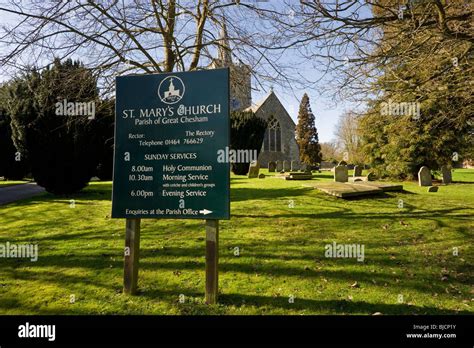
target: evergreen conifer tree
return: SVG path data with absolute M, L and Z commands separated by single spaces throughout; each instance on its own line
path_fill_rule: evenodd
M 321 147 L 319 143 L 318 134 L 315 124 L 315 118 L 312 112 L 308 95 L 305 92 L 300 104 L 298 118 L 298 123 L 296 129 L 296 139 L 299 146 L 300 162 L 310 165 L 315 165 L 321 162 L 322 155 L 321 152 Z

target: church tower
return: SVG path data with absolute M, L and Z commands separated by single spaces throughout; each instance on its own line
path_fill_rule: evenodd
M 225 18 L 222 23 L 219 40 L 218 57 L 214 59 L 211 65 L 211 68 L 219 68 L 228 67 L 230 71 L 230 105 L 231 111 L 242 110 L 250 107 L 252 102 L 251 97 L 251 70 L 249 66 L 241 63 L 235 65 L 232 61 L 232 52 L 229 43 L 225 21 Z

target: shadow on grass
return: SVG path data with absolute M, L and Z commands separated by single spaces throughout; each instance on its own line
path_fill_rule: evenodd
M 369 262 L 362 264 L 353 259 L 340 260 L 319 258 L 319 263 L 314 262 L 318 257 L 307 254 L 309 267 L 296 267 L 289 261 L 280 260 L 275 254 L 256 251 L 252 255 L 253 262 L 234 262 L 230 257 L 222 258 L 219 267 L 223 277 L 227 273 L 264 274 L 271 277 L 292 278 L 298 279 L 311 278 L 315 280 L 324 278 L 334 281 L 346 282 L 349 286 L 352 282 L 357 281 L 365 287 L 379 287 L 388 285 L 430 293 L 444 291 L 445 285 L 437 274 L 414 274 L 410 277 L 402 272 L 397 275 L 386 272 L 371 272 L 371 269 L 384 269 L 388 267 L 422 267 L 416 263 L 401 258 L 391 261 L 389 252 L 380 256 L 370 255 Z M 117 252 L 103 253 L 99 255 L 47 256 L 41 256 L 31 269 L 19 267 L 27 265 L 25 260 L 10 260 L 4 269 L 11 279 L 21 280 L 42 281 L 49 283 L 55 283 L 62 288 L 75 284 L 87 284 L 110 289 L 110 284 L 94 279 L 67 274 L 63 271 L 53 272 L 43 268 L 70 269 L 75 268 L 100 272 L 120 272 L 123 267 L 123 260 L 118 249 Z M 170 275 L 177 270 L 182 273 L 199 271 L 205 269 L 204 261 L 190 260 L 176 260 L 169 257 L 171 253 L 159 255 L 155 252 L 144 250 L 141 255 L 140 269 L 151 271 L 168 271 Z M 184 248 L 176 248 L 172 254 L 176 255 L 179 251 L 183 257 L 202 257 L 204 250 Z M 347 269 L 333 268 L 341 266 L 352 266 Z M 275 262 L 267 262 L 270 258 Z M 457 280 L 450 283 L 459 283 Z M 318 264 L 320 269 L 315 269 Z M 353 268 L 358 266 L 359 270 Z
M 15 281 L 25 281 L 32 282 L 33 285 L 37 281 L 44 284 L 54 284 L 59 285 L 61 289 L 69 294 L 71 289 L 77 286 L 83 287 L 85 285 L 91 286 L 98 288 L 108 289 L 112 293 L 117 290 L 117 286 L 103 281 L 98 281 L 96 278 L 92 279 L 86 276 L 79 276 L 67 274 L 63 272 L 40 270 L 36 271 L 29 269 L 21 268 L 23 269 L 7 269 L 5 273 L 9 273 L 10 279 L 15 279 Z M 110 267 L 104 267 L 103 269 L 109 268 L 108 272 L 110 272 Z M 74 265 L 77 267 L 81 267 L 83 265 Z M 101 269 L 100 264 L 96 269 Z M 124 265 L 120 262 L 120 266 Z
M 426 314 L 449 315 L 459 314 L 468 315 L 473 314 L 468 311 L 461 311 L 444 309 L 428 306 L 419 306 L 404 304 L 384 304 L 372 303 L 364 301 L 332 300 L 324 300 L 301 298 L 295 297 L 294 303 L 289 303 L 288 297 L 280 296 L 270 296 L 220 293 L 218 299 L 218 305 L 205 305 L 203 299 L 204 294 L 190 289 L 175 288 L 177 289 L 159 289 L 143 290 L 138 293 L 138 297 L 145 297 L 151 300 L 158 299 L 167 300 L 174 304 L 176 309 L 183 315 L 202 315 L 225 314 L 225 306 L 246 307 L 253 306 L 259 308 L 277 308 L 285 310 L 303 310 L 320 313 L 343 314 L 364 314 L 368 315 L 378 312 L 387 315 Z M 183 294 L 188 299 L 188 303 L 178 304 L 178 294 Z
M 313 172 L 312 174 L 313 178 L 326 179 L 333 179 L 334 177 L 335 176 L 331 173 L 315 173 Z
M 300 196 L 304 195 L 313 189 L 307 188 L 303 188 L 293 187 L 284 189 L 272 188 L 265 189 L 261 188 L 233 188 L 231 191 L 231 202 L 236 202 L 248 200 L 277 199 L 282 198 Z
M 385 272 L 370 273 L 370 269 L 382 269 L 403 265 L 423 269 L 422 265 L 423 259 L 418 262 L 411 262 L 405 259 L 389 260 L 389 253 L 371 254 L 368 264 L 359 264 L 354 260 L 342 260 L 326 259 L 307 253 L 303 255 L 296 254 L 283 264 L 278 255 L 262 250 L 253 250 L 251 257 L 258 262 L 234 262 L 233 258 L 225 256 L 221 258 L 220 269 L 223 277 L 231 273 L 264 274 L 272 278 L 293 279 L 312 278 L 316 284 L 324 279 L 346 283 L 348 287 L 353 281 L 357 281 L 363 289 L 382 287 L 389 291 L 391 285 L 398 289 L 411 289 L 431 294 L 436 292 L 443 293 L 447 283 L 442 283 L 436 274 L 414 274 L 408 277 L 403 270 L 396 275 Z M 7 274 L 9 279 L 37 282 L 54 285 L 66 290 L 86 285 L 107 290 L 111 294 L 120 292 L 122 266 L 123 268 L 122 250 L 113 250 L 102 254 L 70 256 L 56 255 L 52 256 L 44 255 L 35 263 L 33 268 L 19 268 L 27 264 L 18 260 L 8 260 L 3 270 Z M 294 303 L 290 304 L 287 297 L 278 297 L 240 294 L 225 294 L 221 296 L 221 304 L 239 306 L 244 304 L 262 308 L 266 306 L 276 308 L 347 314 L 355 313 L 370 314 L 377 311 L 386 314 L 469 314 L 466 310 L 460 312 L 432 307 L 420 307 L 401 304 L 377 304 L 358 301 L 303 299 L 297 298 Z M 169 256 L 203 258 L 204 244 L 201 248 L 188 248 L 182 247 L 159 249 L 142 249 L 140 266 L 142 270 L 171 273 L 179 269 L 183 273 L 205 270 L 204 260 L 178 260 Z M 177 293 L 201 298 L 203 294 L 191 289 L 151 289 L 144 287 L 139 295 L 151 299 L 159 299 L 177 307 L 180 314 L 225 314 L 225 308 L 217 309 L 203 305 L 199 302 L 185 305 L 177 304 Z M 87 277 L 87 271 L 85 276 L 66 274 L 72 268 L 91 270 L 98 274 L 113 272 L 114 281 L 100 280 L 96 275 L 92 279 Z M 15 306 L 20 306 L 37 313 L 47 313 L 47 309 L 27 308 L 13 298 L 1 298 L 0 309 L 11 309 Z M 293 259 L 306 259 L 313 264 L 310 268 L 296 267 L 290 264 Z M 316 265 L 330 267 L 348 265 L 360 267 L 360 270 L 348 269 L 314 269 Z M 82 311 L 65 307 L 64 313 L 80 313 Z M 280 247 L 279 252 L 296 252 L 290 248 Z M 269 243 L 265 248 L 274 247 L 276 243 Z M 42 269 L 44 267 L 53 268 L 58 271 Z M 455 285 L 459 280 L 449 282 Z M 399 283 L 396 278 L 402 278 Z
M 341 282 L 343 287 L 346 282 L 357 280 L 363 288 L 380 287 L 386 283 L 401 288 L 415 289 L 426 293 L 443 292 L 447 285 L 455 285 L 461 282 L 457 279 L 442 283 L 435 273 L 422 273 L 408 276 L 403 273 L 409 266 L 422 271 L 428 260 L 422 256 L 415 262 L 397 256 L 397 260 L 391 260 L 388 253 L 367 253 L 367 264 L 355 264 L 358 268 L 334 269 L 334 266 L 354 266 L 354 260 L 334 260 L 322 259 L 322 255 L 303 250 L 296 243 L 307 238 L 307 244 L 316 243 L 313 234 L 307 234 L 275 241 L 258 241 L 259 245 L 255 245 L 255 240 L 250 240 L 247 244 L 239 243 L 239 247 L 252 252 L 247 255 L 243 252 L 240 262 L 228 256 L 222 257 L 220 267 L 223 276 L 234 273 L 244 273 L 250 275 L 261 273 L 273 278 L 279 277 L 290 280 L 307 278 L 316 283 L 321 278 Z M 33 265 L 17 260 L 6 260 L 2 266 L 7 273 L 9 280 L 37 281 L 67 289 L 72 286 L 86 285 L 105 289 L 111 293 L 120 288 L 123 264 L 123 247 L 118 248 L 82 249 L 75 255 L 40 255 L 38 262 Z M 358 301 L 330 300 L 318 300 L 316 293 L 314 299 L 297 299 L 294 304 L 289 304 L 287 297 L 278 297 L 238 294 L 223 294 L 222 303 L 241 305 L 243 301 L 256 307 L 270 306 L 276 308 L 303 309 L 341 313 L 369 313 L 377 311 L 387 314 L 427 313 L 438 314 L 453 314 L 459 312 L 431 307 L 421 307 L 398 304 L 376 304 Z M 167 247 L 163 249 L 142 248 L 140 268 L 149 271 L 172 273 L 177 270 L 196 273 L 204 271 L 204 241 L 198 247 Z M 266 215 L 237 214 L 233 217 L 293 218 L 318 219 L 342 219 L 340 225 L 349 226 L 355 219 L 398 219 L 397 214 L 392 212 L 355 213 L 352 208 L 334 205 L 334 212 L 289 213 Z M 404 211 L 403 218 L 425 219 L 437 222 L 437 227 L 450 227 L 437 218 L 449 216 L 460 221 L 472 221 L 472 209 L 466 207 L 434 210 L 415 211 L 409 206 L 405 206 L 409 212 Z M 273 199 L 303 195 L 309 190 L 302 188 L 274 189 L 255 189 L 237 188 L 233 190 L 236 200 L 258 199 Z M 69 233 L 40 236 L 43 241 L 64 241 L 87 238 L 107 241 L 107 234 L 91 232 Z M 141 296 L 157 299 L 168 296 L 169 303 L 175 303 L 177 295 L 187 289 L 174 289 L 166 290 L 144 288 Z M 179 311 L 183 314 L 208 314 L 206 306 L 199 307 L 177 304 Z M 28 310 L 28 304 L 18 304 L 14 298 L 1 298 L 0 308 L 15 305 L 24 306 Z M 110 188 L 102 190 L 87 190 L 98 200 L 104 200 L 105 195 L 110 194 Z M 366 246 L 397 246 L 395 241 L 368 242 Z M 328 202 L 336 202 L 334 198 L 318 195 L 313 198 L 328 207 Z M 70 274 L 75 268 L 84 269 L 90 274 L 97 273 L 91 277 Z M 387 199 L 380 197 L 366 201 L 366 205 L 386 203 Z M 308 260 L 309 268 L 293 265 L 295 260 Z M 472 235 L 467 226 L 457 230 L 467 238 Z M 392 274 L 385 267 L 401 267 L 397 275 Z M 48 226 L 46 224 L 28 225 L 29 230 Z M 186 296 L 202 297 L 204 295 L 191 290 Z M 432 264 L 440 268 L 447 265 L 435 259 Z M 370 273 L 370 268 L 380 269 L 384 272 Z M 144 244 L 152 238 L 143 233 Z M 315 270 L 317 261 L 319 266 L 332 268 Z M 61 218 L 61 224 L 69 224 L 68 220 Z M 418 242 L 414 241 L 407 246 L 416 246 Z M 39 268 L 33 272 L 26 267 Z M 396 283 L 396 277 L 403 279 L 400 283 Z M 470 269 L 466 266 L 463 272 L 468 273 Z M 61 204 L 69 201 L 58 199 Z M 51 267 L 54 271 L 40 268 Z M 40 219 L 46 220 L 49 214 Z M 427 244 L 422 239 L 420 244 Z M 361 200 L 357 205 L 365 203 Z M 104 278 L 110 275 L 111 279 Z
M 368 195 L 359 196 L 347 197 L 343 198 L 344 200 L 349 202 L 354 201 L 362 201 L 367 199 L 378 198 L 380 199 L 393 198 L 393 196 L 385 192 L 379 192 L 381 193 L 366 194 Z
M 354 219 L 362 219 L 385 220 L 389 218 L 397 218 L 397 213 L 391 212 L 381 213 L 383 212 L 363 213 L 354 212 L 349 209 L 339 209 L 338 211 L 318 213 L 288 213 L 267 215 L 250 213 L 248 214 L 232 214 L 233 217 L 244 218 L 246 217 L 251 218 L 275 219 L 276 218 L 298 218 L 321 219 L 346 219 L 349 223 Z M 474 216 L 474 209 L 466 208 L 456 208 L 435 210 L 423 211 L 413 211 L 412 207 L 410 210 L 403 213 L 403 215 L 399 217 L 407 220 L 412 218 L 419 219 L 425 219 L 429 220 L 438 217 L 444 217 L 448 214 L 452 214 L 454 219 L 472 221 L 472 216 Z M 463 214 L 455 213 L 462 210 Z
M 328 312 L 336 314 L 372 314 L 379 311 L 383 314 L 462 314 L 470 315 L 471 313 L 467 311 L 461 311 L 447 310 L 434 307 L 416 306 L 404 304 L 380 304 L 361 301 L 333 300 L 320 300 L 299 298 L 295 298 L 293 303 L 289 303 L 288 297 L 272 297 L 252 295 L 228 294 L 224 294 L 219 297 L 219 301 L 224 304 L 238 306 L 244 305 L 247 306 L 265 306 L 290 310 L 315 310 L 319 312 Z

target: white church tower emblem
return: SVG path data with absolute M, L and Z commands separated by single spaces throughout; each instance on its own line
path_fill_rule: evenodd
M 185 89 L 184 83 L 179 77 L 175 76 L 169 76 L 164 79 L 161 82 L 158 89 L 158 96 L 160 97 L 161 101 L 167 104 L 174 104 L 180 101 L 184 95 Z

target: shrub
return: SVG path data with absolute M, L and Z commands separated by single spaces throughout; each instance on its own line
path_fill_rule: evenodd
M 257 151 L 257 157 L 260 152 L 262 145 L 267 125 L 266 121 L 258 117 L 251 111 L 235 111 L 231 113 L 231 149 L 236 150 L 244 150 Z M 231 167 L 234 174 L 239 175 L 246 175 L 249 169 L 250 163 L 232 163 Z
M 76 103 L 97 103 L 98 99 L 97 83 L 93 74 L 80 63 L 68 60 L 63 63 L 56 59 L 51 67 L 40 72 L 32 71 L 12 82 L 9 88 L 9 113 L 12 119 L 13 138 L 17 149 L 26 155 L 31 164 L 32 174 L 37 183 L 49 192 L 56 194 L 67 194 L 76 192 L 85 187 L 95 173 L 101 151 L 97 151 L 101 146 L 98 130 L 98 122 L 85 116 L 74 115 L 70 110 L 59 115 L 60 105 L 64 101 Z

